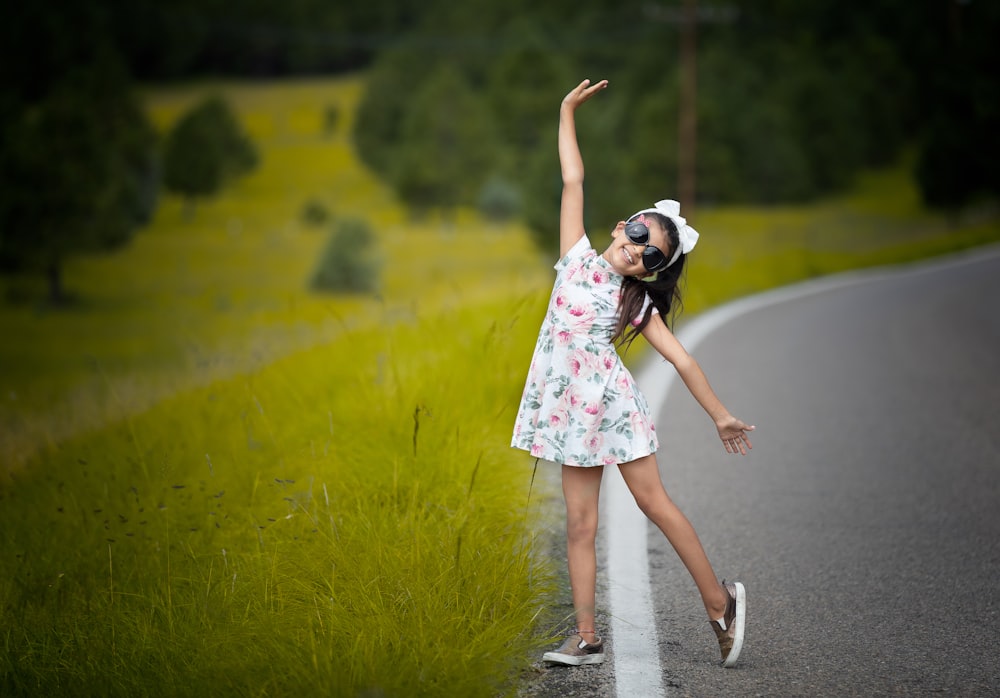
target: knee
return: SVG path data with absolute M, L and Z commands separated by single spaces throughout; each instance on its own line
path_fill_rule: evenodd
M 639 495 L 634 495 L 634 499 L 641 512 L 649 518 L 656 513 L 655 499 L 652 497 L 645 494 L 641 494 Z
M 567 538 L 569 543 L 584 543 L 593 542 L 596 538 L 598 523 L 597 511 L 567 516 Z
M 634 498 L 637 505 L 641 512 L 648 518 L 654 521 L 660 520 L 670 515 L 671 503 L 668 497 L 662 492 L 657 492 L 646 492 L 634 493 Z

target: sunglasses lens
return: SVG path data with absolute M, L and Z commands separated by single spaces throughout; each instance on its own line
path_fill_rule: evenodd
M 647 246 L 643 252 L 642 259 L 644 265 L 649 272 L 654 272 L 658 271 L 666 266 L 668 261 L 662 251 L 653 246 Z
M 644 223 L 637 221 L 626 224 L 625 233 L 628 239 L 634 243 L 639 244 L 646 244 L 649 240 L 649 229 Z

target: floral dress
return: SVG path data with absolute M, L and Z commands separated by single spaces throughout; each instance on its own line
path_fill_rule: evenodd
M 543 459 L 574 466 L 596 466 L 623 463 L 654 453 L 658 443 L 646 400 L 638 390 L 632 376 L 622 362 L 611 341 L 616 323 L 622 278 L 592 247 L 585 235 L 555 266 L 557 277 L 535 348 L 515 423 L 511 445 Z

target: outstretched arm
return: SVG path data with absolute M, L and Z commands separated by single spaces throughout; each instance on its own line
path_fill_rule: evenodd
M 584 166 L 577 139 L 575 125 L 575 110 L 592 96 L 607 87 L 609 81 L 603 80 L 591 86 L 589 80 L 585 80 L 565 96 L 561 104 L 558 137 L 558 149 L 562 174 L 563 185 L 560 214 L 560 256 L 565 255 L 584 234 L 583 215 L 583 192 Z
M 663 322 L 657 320 L 648 322 L 642 333 L 647 340 L 667 361 L 671 363 L 692 395 L 714 421 L 719 435 L 728 453 L 745 455 L 752 446 L 747 433 L 756 429 L 730 414 L 713 390 L 700 366 L 670 331 Z

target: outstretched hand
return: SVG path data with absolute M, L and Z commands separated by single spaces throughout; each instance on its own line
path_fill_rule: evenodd
M 718 422 L 716 424 L 719 435 L 726 449 L 727 453 L 745 455 L 753 447 L 746 432 L 753 431 L 755 426 L 748 425 L 735 417 L 729 416 Z
M 589 79 L 585 79 L 575 88 L 564 97 L 562 105 L 574 110 L 580 105 L 588 100 L 595 94 L 605 89 L 608 85 L 608 80 L 602 80 L 591 86 Z

